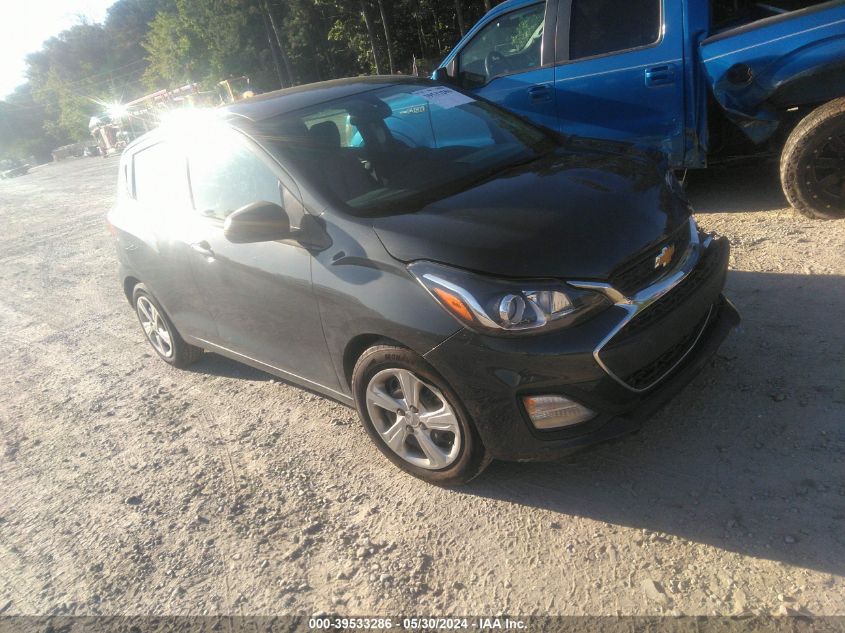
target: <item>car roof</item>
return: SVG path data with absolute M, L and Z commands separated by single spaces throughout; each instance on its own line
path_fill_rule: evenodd
M 336 99 L 373 90 L 381 87 L 406 83 L 429 83 L 428 78 L 389 75 L 391 76 L 369 76 L 340 79 L 302 85 L 259 95 L 221 108 L 224 117 L 228 115 L 232 118 L 240 118 L 256 122 Z

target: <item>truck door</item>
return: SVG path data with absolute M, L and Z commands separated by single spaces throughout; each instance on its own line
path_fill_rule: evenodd
M 557 0 L 546 2 L 525 3 L 510 11 L 494 13 L 479 24 L 469 34 L 467 39 L 447 61 L 454 59 L 457 63 L 457 77 L 461 86 L 547 127 L 556 128 L 556 107 L 554 85 L 554 35 L 557 16 Z
M 557 62 L 555 68 L 555 86 L 560 132 L 632 142 L 668 153 L 673 165 L 682 165 L 684 146 L 684 107 L 683 2 L 676 0 L 561 0 L 557 31 Z

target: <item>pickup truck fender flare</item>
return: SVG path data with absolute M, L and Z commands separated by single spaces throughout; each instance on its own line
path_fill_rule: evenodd
M 701 61 L 715 98 L 730 118 L 756 143 L 765 142 L 777 129 L 780 122 L 780 110 L 795 106 L 823 103 L 845 94 L 845 4 L 831 3 L 818 8 L 796 12 L 794 18 L 781 19 L 758 28 L 742 29 L 718 35 L 703 42 L 700 46 Z

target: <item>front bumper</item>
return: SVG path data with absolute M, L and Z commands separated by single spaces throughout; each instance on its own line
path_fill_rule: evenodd
M 633 318 L 629 306 L 615 305 L 593 319 L 572 328 L 542 336 L 515 338 L 490 337 L 463 330 L 425 355 L 428 361 L 439 371 L 459 395 L 490 453 L 497 459 L 522 460 L 550 459 L 580 448 L 633 432 L 696 376 L 740 320 L 737 311 L 722 295 L 730 250 L 726 240 L 720 239 L 710 242 L 682 282 Z M 521 397 L 534 394 L 561 394 L 597 412 L 598 416 L 580 425 L 554 431 L 539 431 L 533 426 L 523 408 Z

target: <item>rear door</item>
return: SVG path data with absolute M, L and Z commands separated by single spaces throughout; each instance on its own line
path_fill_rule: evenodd
M 679 0 L 562 0 L 558 17 L 555 78 L 559 132 L 633 142 L 669 154 L 674 164 L 682 164 L 684 148 L 684 114 L 683 3 Z
M 123 256 L 130 271 L 142 281 L 161 304 L 182 336 L 214 337 L 215 328 L 204 307 L 204 301 L 198 294 L 191 267 L 192 252 L 190 246 L 191 201 L 188 187 L 186 158 L 179 145 L 168 141 L 156 141 L 138 149 L 124 164 L 127 199 L 122 206 L 127 210 L 119 217 L 124 232 L 119 241 Z
M 554 87 L 554 34 L 557 17 L 556 0 L 525 5 L 508 12 L 496 14 L 476 28 L 456 55 L 458 76 L 461 86 L 528 118 L 539 124 L 552 128 L 556 127 L 556 103 Z

